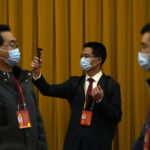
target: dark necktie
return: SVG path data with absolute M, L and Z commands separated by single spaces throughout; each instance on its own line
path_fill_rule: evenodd
M 86 95 L 86 101 L 87 105 L 89 101 L 88 97 L 91 93 L 92 89 L 92 85 L 94 80 L 91 78 L 88 79 L 89 83 L 89 84 Z

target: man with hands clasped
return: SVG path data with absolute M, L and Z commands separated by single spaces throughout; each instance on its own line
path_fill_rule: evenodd
M 118 123 L 121 119 L 121 109 L 120 86 L 116 81 L 109 77 L 104 74 L 101 70 L 103 64 L 106 58 L 106 50 L 103 44 L 96 42 L 89 42 L 84 44 L 84 45 L 81 57 L 80 65 L 85 74 L 79 77 L 75 76 L 70 77 L 68 80 L 63 83 L 59 84 L 54 84 L 52 85 L 46 82 L 46 81 L 40 72 L 42 61 L 35 57 L 31 64 L 33 72 L 33 82 L 43 95 L 48 96 L 57 97 L 67 99 L 70 104 L 72 109 L 70 122 L 69 125 L 64 145 L 64 150 L 111 150 L 111 144 L 116 127 Z

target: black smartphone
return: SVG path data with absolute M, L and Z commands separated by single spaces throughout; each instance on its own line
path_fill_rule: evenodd
M 37 56 L 39 59 L 40 60 L 41 55 L 41 51 L 44 49 L 40 48 L 37 48 Z

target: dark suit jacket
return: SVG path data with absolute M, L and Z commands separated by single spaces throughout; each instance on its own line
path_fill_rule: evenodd
M 71 118 L 68 129 L 64 145 L 64 150 L 78 150 L 80 145 L 82 150 L 111 150 L 111 144 L 113 135 L 117 124 L 121 119 L 121 107 L 120 88 L 119 84 L 115 81 L 113 79 L 112 90 L 112 94 L 111 96 L 107 96 L 105 92 L 106 80 L 106 76 L 103 74 L 98 84 L 100 84 L 102 88 L 104 91 L 105 96 L 104 97 L 100 103 L 96 103 L 94 104 L 92 120 L 91 125 L 90 127 L 80 125 L 80 120 L 84 103 L 85 99 L 84 88 L 85 76 L 77 77 L 71 77 L 65 82 L 61 84 L 53 85 L 48 84 L 44 79 L 43 76 L 39 79 L 35 81 L 33 81 L 34 83 L 43 95 L 56 97 L 63 98 L 67 99 L 70 103 L 72 108 Z
M 13 68 L 13 72 L 18 80 L 22 89 L 24 96 L 26 104 L 26 106 L 28 110 L 31 122 L 32 127 L 30 128 L 23 129 L 19 129 L 16 112 L 18 110 L 17 107 L 17 97 L 18 89 L 15 83 L 14 78 L 8 77 L 7 73 L 5 72 L 0 71 L 0 150 L 2 145 L 17 144 L 15 145 L 20 144 L 20 145 L 25 146 L 32 150 L 48 150 L 47 145 L 46 136 L 42 119 L 39 110 L 37 106 L 36 98 L 33 87 L 31 77 L 31 72 L 22 69 L 17 66 Z M 18 95 L 18 100 L 19 100 L 21 107 L 20 105 L 21 110 L 23 106 L 22 101 Z

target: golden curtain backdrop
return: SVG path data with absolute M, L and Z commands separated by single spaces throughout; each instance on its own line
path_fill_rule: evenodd
M 121 123 L 119 124 L 117 133 L 113 143 L 113 150 L 130 150 L 132 145 L 139 135 L 142 127 L 146 119 L 146 116 L 150 99 L 150 95 L 147 87 L 145 81 L 150 75 L 150 73 L 148 73 L 139 67 L 137 60 L 137 54 L 139 50 L 141 37 L 140 32 L 141 28 L 148 22 L 150 21 L 150 0 L 0 0 L 0 24 L 6 24 L 10 25 L 12 31 L 18 40 L 21 51 L 22 58 L 19 65 L 25 69 L 31 70 L 30 65 L 33 57 L 36 53 L 37 47 L 43 48 L 42 57 L 43 62 L 42 73 L 49 83 L 60 83 L 66 80 L 70 75 L 81 75 L 82 73 L 79 65 L 82 48 L 84 43 L 90 41 L 96 41 L 101 42 L 106 46 L 108 55 L 107 59 L 103 67 L 103 71 L 107 74 L 110 75 L 119 82 L 121 87 L 122 107 L 123 114 Z M 69 121 L 71 109 L 68 102 L 64 100 L 43 96 L 36 90 L 40 110 L 44 121 L 49 146 L 49 150 L 62 150 L 63 144 Z

